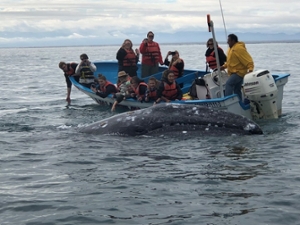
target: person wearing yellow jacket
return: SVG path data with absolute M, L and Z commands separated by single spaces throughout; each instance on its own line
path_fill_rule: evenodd
M 244 76 L 248 73 L 253 71 L 254 67 L 254 63 L 252 58 L 250 54 L 248 53 L 244 42 L 239 42 L 238 37 L 234 34 L 229 34 L 227 42 L 229 46 L 227 53 L 227 60 L 224 65 L 220 66 L 222 70 L 227 69 L 228 75 L 230 76 L 225 85 L 225 96 L 232 95 L 233 93 L 237 94 L 240 100 L 242 100 L 241 86 L 242 86 Z

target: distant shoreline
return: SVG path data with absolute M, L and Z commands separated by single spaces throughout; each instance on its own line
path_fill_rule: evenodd
M 120 44 L 105 44 L 101 45 L 66 45 L 48 46 L 26 46 L 14 47 L 10 46 L 6 47 L 0 47 L 0 49 L 11 48 L 52 48 L 71 47 L 92 47 L 111 46 L 120 46 Z M 280 40 L 276 41 L 272 40 L 274 41 L 244 41 L 245 43 L 250 44 L 263 44 L 282 43 L 300 43 L 300 40 Z M 202 45 L 206 43 L 207 42 L 179 42 L 175 43 L 160 43 L 160 45 Z M 223 41 L 220 41 L 217 43 L 222 44 L 227 44 L 227 43 Z

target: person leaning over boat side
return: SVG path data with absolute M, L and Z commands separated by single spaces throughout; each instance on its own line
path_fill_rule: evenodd
M 131 78 L 130 82 L 133 93 L 131 93 L 131 97 L 135 98 L 139 101 L 141 101 L 141 102 L 145 100 L 145 94 L 148 86 L 147 85 L 144 81 L 140 79 L 136 76 L 135 76 Z
M 138 69 L 137 64 L 139 60 L 139 54 L 140 54 L 138 49 L 133 50 L 132 47 L 133 46 L 131 40 L 127 39 L 126 38 L 121 47 L 118 51 L 116 55 L 116 59 L 118 60 L 118 66 L 119 64 L 118 71 L 124 71 L 129 74 L 130 77 L 137 76 L 137 71 Z
M 233 93 L 237 94 L 240 100 L 242 100 L 241 86 L 242 86 L 244 76 L 248 73 L 253 71 L 254 67 L 254 63 L 252 58 L 250 54 L 248 53 L 244 42 L 239 42 L 238 37 L 234 34 L 229 34 L 227 44 L 228 42 L 229 48 L 227 54 L 227 62 L 223 65 L 222 65 L 220 69 L 224 69 L 227 68 L 228 73 L 229 77 L 225 85 L 225 96 L 232 95 Z
M 80 76 L 79 83 L 84 86 L 88 88 L 89 88 L 92 86 L 90 85 L 94 83 L 94 72 L 95 72 L 97 68 L 96 67 L 92 62 L 87 59 L 89 59 L 87 55 L 87 54 L 84 53 L 80 55 L 81 62 L 78 65 L 75 72 L 80 74 Z
M 147 85 L 148 87 L 145 93 L 145 101 L 147 102 L 152 101 L 156 101 L 158 97 L 157 96 L 157 91 L 160 83 L 155 77 L 151 77 L 148 79 L 148 83 Z
M 214 47 L 213 38 L 209 38 L 206 44 L 207 48 L 206 53 L 205 52 L 207 66 L 206 70 L 208 73 L 208 67 L 213 70 L 214 70 L 217 68 L 217 64 Z M 218 43 L 216 43 L 218 50 L 219 61 L 219 65 L 221 66 L 225 63 L 227 58 L 223 50 L 223 49 L 218 46 Z
M 159 65 L 157 64 L 163 65 L 164 63 L 163 62 L 159 44 L 158 43 L 153 41 L 154 37 L 154 33 L 150 30 L 147 34 L 147 38 L 144 39 L 140 45 L 140 46 L 139 50 L 142 55 L 141 70 L 141 77 L 143 78 L 159 72 Z
M 98 74 L 98 76 L 99 88 L 93 87 L 93 85 L 91 86 L 91 90 L 97 95 L 103 98 L 105 98 L 110 94 L 114 94 L 118 92 L 118 91 L 115 85 L 109 81 L 107 81 L 106 77 L 104 75 L 100 74 Z
M 59 68 L 64 71 L 64 74 L 67 87 L 67 95 L 66 100 L 68 103 L 69 104 L 71 103 L 71 99 L 70 97 L 71 93 L 72 83 L 69 78 L 71 76 L 73 76 L 76 81 L 79 82 L 79 74 L 76 74 L 75 71 L 78 64 L 76 63 L 66 63 L 62 61 L 59 64 Z
M 115 100 L 116 99 L 113 104 L 111 110 L 112 112 L 115 111 L 115 108 L 117 105 L 119 103 L 128 97 L 129 97 L 128 88 L 129 90 L 130 85 L 130 81 L 128 81 L 128 74 L 124 71 L 120 71 L 118 74 L 118 79 L 120 83 L 118 87 L 119 88 L 119 92 L 117 92 L 114 96 Z
M 176 49 L 174 52 L 170 51 L 168 52 L 166 57 L 164 61 L 164 64 L 168 66 L 170 70 L 172 70 L 174 73 L 175 79 L 176 79 L 183 76 L 184 64 L 184 60 L 179 57 L 179 53 Z M 168 59 L 168 58 L 171 54 L 172 58 L 170 62 Z
M 158 103 L 162 100 L 166 102 L 169 102 L 173 100 L 181 100 L 182 98 L 182 91 L 180 87 L 175 80 L 174 72 L 171 70 L 167 70 L 163 72 L 163 74 L 162 81 L 158 89 L 157 93 L 157 97 L 158 97 L 154 104 Z

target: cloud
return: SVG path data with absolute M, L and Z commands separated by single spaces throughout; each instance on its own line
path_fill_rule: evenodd
M 219 1 L 205 0 L 200 1 L 188 0 L 154 0 L 150 1 L 130 0 L 117 0 L 113 1 L 105 0 L 84 0 L 80 1 L 60 0 L 53 0 L 49 1 L 41 0 L 2 0 L 0 3 L 0 20 L 6 22 L 0 23 L 0 47 L 2 43 L 13 43 L 17 40 L 24 42 L 32 40 L 60 40 L 64 38 L 68 39 L 79 40 L 89 38 L 100 39 L 105 42 L 105 38 L 115 40 L 144 35 L 150 30 L 171 34 L 184 31 L 207 31 L 206 14 L 210 13 L 216 29 L 224 30 L 222 16 L 220 8 Z M 253 0 L 247 4 L 243 1 L 229 0 L 221 2 L 225 20 L 226 28 L 235 32 L 255 32 L 295 34 L 300 32 L 300 16 L 298 13 L 300 9 L 300 0 L 289 0 L 288 4 L 280 0 L 270 0 L 265 3 L 260 0 Z

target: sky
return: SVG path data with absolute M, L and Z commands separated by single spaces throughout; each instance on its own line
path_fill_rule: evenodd
M 132 0 L 83 0 L 79 1 L 63 0 L 0 0 L 0 47 L 19 47 L 85 45 L 95 45 L 120 44 L 127 38 L 139 42 L 143 39 L 150 30 L 155 33 L 155 40 L 165 43 L 172 42 L 190 42 L 200 40 L 196 36 L 200 34 L 211 36 L 207 31 L 206 15 L 210 13 L 216 32 L 222 33 L 225 38 L 227 33 L 251 33 L 253 37 L 260 32 L 262 35 L 277 36 L 300 40 L 300 0 L 238 0 Z M 222 11 L 224 18 L 223 22 Z

